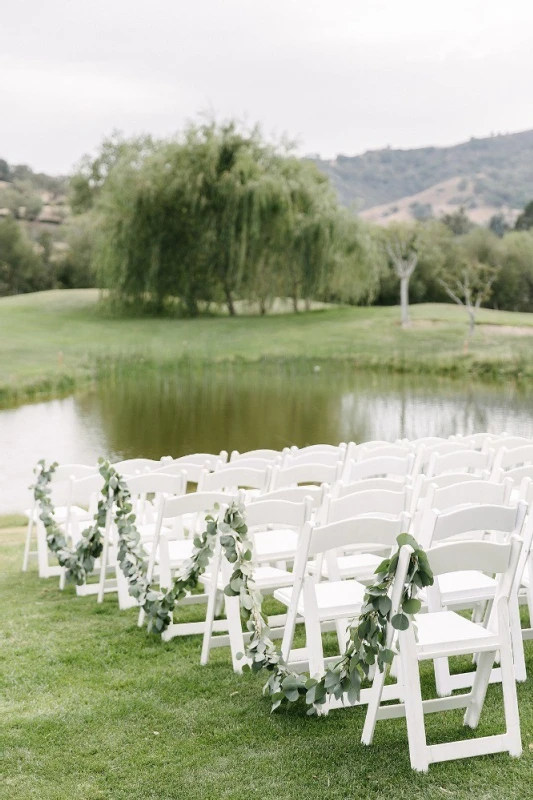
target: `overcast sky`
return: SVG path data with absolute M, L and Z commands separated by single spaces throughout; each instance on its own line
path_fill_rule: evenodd
M 104 135 L 117 128 L 128 134 L 147 132 L 168 136 L 203 110 L 223 119 L 232 116 L 261 124 L 268 135 L 286 134 L 300 141 L 299 151 L 331 157 L 338 153 L 353 154 L 389 145 L 396 147 L 450 144 L 495 132 L 511 132 L 533 128 L 533 0 L 306 0 L 48 0 L 3 0 L 0 15 L 0 157 L 53 173 L 67 172 L 83 153 L 93 151 Z

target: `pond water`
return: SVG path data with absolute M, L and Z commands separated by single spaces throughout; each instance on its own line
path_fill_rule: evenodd
M 236 449 L 242 451 L 259 447 L 281 448 L 287 445 L 407 437 L 488 431 L 533 436 L 533 411 L 530 391 L 517 389 L 514 385 L 488 385 L 423 377 L 368 373 L 337 366 L 282 365 L 278 366 L 253 366 L 217 367 L 203 370 L 127 373 L 117 374 L 91 389 L 66 398 L 0 411 L 0 514 L 21 510 L 28 506 L 32 469 L 39 457 L 64 463 L 92 463 L 101 455 L 114 459 L 137 456 L 154 457 Z

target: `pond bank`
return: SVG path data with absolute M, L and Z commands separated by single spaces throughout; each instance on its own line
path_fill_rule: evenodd
M 99 306 L 97 290 L 62 290 L 0 299 L 0 404 L 5 406 L 45 398 L 63 396 L 104 379 L 110 371 L 155 368 L 162 370 L 227 363 L 276 365 L 290 361 L 304 366 L 337 363 L 347 369 L 418 375 L 428 375 L 496 381 L 511 380 L 526 382 L 533 380 L 533 343 L 526 331 L 533 330 L 533 314 L 480 310 L 478 331 L 466 346 L 466 317 L 459 307 L 441 304 L 412 306 L 413 326 L 407 330 L 400 329 L 398 307 L 333 308 L 306 313 L 269 316 L 205 317 L 192 320 L 167 318 L 111 316 Z

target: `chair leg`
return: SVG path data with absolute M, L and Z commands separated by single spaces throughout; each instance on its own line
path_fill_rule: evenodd
M 382 673 L 377 667 L 375 673 L 371 690 L 361 739 L 361 743 L 365 745 L 371 745 L 373 740 L 377 720 L 377 716 L 385 683 L 387 672 L 387 666 L 386 664 Z
M 510 619 L 510 633 L 512 645 L 512 652 L 514 664 L 515 676 L 516 680 L 523 683 L 527 677 L 523 642 L 518 599 L 518 595 L 516 594 L 510 601 L 509 615 Z
M 27 571 L 29 562 L 29 557 L 34 524 L 34 507 L 32 507 L 30 516 L 28 522 L 24 551 L 22 569 L 23 572 Z
M 38 566 L 39 572 L 39 577 L 44 578 L 49 578 L 48 545 L 46 539 L 46 532 L 43 524 L 39 521 L 36 525 L 37 541 Z
M 434 660 L 434 668 L 437 693 L 439 697 L 445 697 L 451 695 L 452 691 L 450 681 L 449 660 L 446 658 L 438 658 Z
M 473 728 L 477 727 L 483 706 L 490 679 L 491 672 L 494 664 L 495 652 L 479 653 L 476 672 L 475 671 L 470 697 L 470 701 L 465 712 L 464 719 L 464 725 Z
M 511 756 L 518 757 L 522 751 L 518 702 L 517 697 L 515 673 L 516 667 L 516 660 L 513 661 L 510 637 L 505 637 L 509 640 L 503 643 L 500 652 L 500 657 L 504 710 L 509 747 L 508 751 Z M 500 625 L 503 627 L 507 622 L 505 613 L 500 614 Z
M 400 636 L 400 650 L 401 668 L 403 680 L 405 711 L 411 768 L 417 771 L 426 772 L 429 767 L 425 729 L 424 714 L 421 690 L 419 668 L 413 632 L 409 629 L 404 636 Z
M 303 584 L 303 592 L 305 615 L 306 648 L 308 653 L 309 671 L 311 677 L 322 677 L 325 671 L 321 628 L 320 623 L 312 579 L 307 575 Z
M 232 661 L 234 672 L 238 673 L 242 673 L 243 666 L 246 662 L 244 658 L 236 658 L 240 654 L 244 654 L 245 649 L 240 612 L 240 599 L 238 596 L 230 597 L 225 596 L 225 604 L 229 635 Z
M 99 582 L 99 587 L 97 597 L 97 601 L 99 604 L 103 602 L 104 598 L 108 558 L 109 546 L 109 532 L 106 526 L 104 534 L 104 540 L 101 558 Z
M 207 665 L 209 658 L 214 618 L 217 612 L 218 597 L 219 593 L 217 588 L 220 563 L 220 549 L 217 544 L 211 566 L 211 584 L 209 590 L 201 654 L 201 665 Z

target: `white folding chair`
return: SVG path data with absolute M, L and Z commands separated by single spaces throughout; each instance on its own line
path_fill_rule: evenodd
M 479 539 L 481 532 L 490 532 L 493 542 L 522 534 L 527 507 L 521 500 L 516 507 L 497 505 L 477 505 L 457 508 L 443 513 L 434 508 L 427 517 L 426 525 L 420 532 L 420 543 L 424 547 L 457 537 L 464 539 L 470 534 L 472 539 Z M 479 571 L 466 570 L 462 564 L 458 562 L 457 571 L 449 570 L 435 585 L 426 590 L 428 608 L 430 612 L 438 608 L 458 610 L 485 608 L 485 613 L 474 614 L 473 620 L 487 619 L 487 605 L 493 602 L 496 594 L 497 583 L 492 575 Z M 514 664 L 516 679 L 520 681 L 527 679 L 518 600 L 518 583 L 515 591 L 510 598 L 510 617 Z M 451 676 L 447 659 L 440 659 L 435 664 L 435 675 L 438 693 L 441 697 L 450 694 L 452 690 L 471 685 L 472 673 L 459 673 Z M 524 554 L 519 581 L 529 556 L 531 536 L 526 534 L 524 541 L 528 552 Z M 499 673 L 493 673 L 492 682 L 499 681 Z
M 157 508 L 162 504 L 167 496 L 184 495 L 186 486 L 185 475 L 168 475 L 153 471 L 130 476 L 124 476 L 131 496 L 131 504 L 136 517 L 135 524 L 146 552 L 155 538 L 156 524 L 154 517 L 154 510 L 147 496 L 154 495 Z M 123 610 L 137 605 L 136 600 L 129 595 L 127 580 L 123 574 L 117 559 L 118 551 L 118 539 L 115 524 L 106 525 L 106 534 L 104 538 L 102 554 L 100 560 L 100 574 L 98 586 L 98 603 L 103 602 L 105 592 L 117 591 L 119 608 Z M 115 579 L 107 580 L 107 572 L 110 568 L 115 571 Z M 86 590 L 90 593 L 90 587 Z
M 201 577 L 201 582 L 208 586 L 209 597 L 201 659 L 201 664 L 207 664 L 211 647 L 226 646 L 229 642 L 234 671 L 241 672 L 247 659 L 239 659 L 238 655 L 244 653 L 244 644 L 250 634 L 243 634 L 240 613 L 240 597 L 224 597 L 229 636 L 213 636 L 213 628 L 217 593 L 223 592 L 230 579 L 233 567 L 224 556 L 218 540 L 210 572 Z M 311 501 L 307 499 L 300 503 L 295 503 L 277 499 L 270 499 L 268 496 L 247 504 L 246 513 L 247 525 L 251 536 L 254 561 L 276 560 L 271 556 L 267 559 L 257 559 L 257 553 L 260 543 L 264 554 L 269 548 L 268 539 L 273 540 L 270 546 L 273 553 L 279 546 L 276 542 L 276 536 L 280 529 L 292 529 L 297 541 L 304 526 L 309 521 L 311 514 Z M 264 595 L 272 594 L 279 587 L 292 584 L 293 574 L 286 570 L 258 563 L 253 572 L 253 584 Z M 268 618 L 268 624 L 273 637 L 281 636 L 285 616 L 285 615 Z
M 151 543 L 145 547 L 149 552 L 147 578 L 149 582 L 153 580 L 157 564 L 159 568 L 159 583 L 162 589 L 167 590 L 171 588 L 175 574 L 180 571 L 191 556 L 194 548 L 194 535 L 205 522 L 205 517 L 211 513 L 219 517 L 233 500 L 243 501 L 242 495 L 218 491 L 205 491 L 180 496 L 164 498 L 159 508 L 154 534 Z M 203 633 L 205 621 L 185 623 L 173 623 L 161 634 L 164 642 L 178 636 Z M 179 602 L 178 606 L 206 603 L 209 595 L 203 594 L 188 595 Z M 184 529 L 190 519 L 195 520 L 193 529 L 188 530 L 188 537 L 184 538 Z M 138 625 L 142 627 L 145 617 L 145 611 L 141 608 L 139 612 Z M 220 630 L 220 625 L 215 623 L 216 628 Z M 214 510 L 219 506 L 219 511 Z
M 79 519 L 88 519 L 86 510 L 73 506 L 69 509 L 70 479 L 83 477 L 96 474 L 99 466 L 90 466 L 79 464 L 67 464 L 58 466 L 52 475 L 50 483 L 51 499 L 55 508 L 55 519 L 58 524 L 67 522 L 67 511 L 70 519 L 79 514 Z M 37 557 L 39 577 L 46 578 L 61 575 L 61 569 L 60 565 L 50 565 L 49 554 L 45 528 L 40 518 L 40 510 L 34 498 L 31 508 L 24 511 L 28 523 L 23 558 L 22 571 L 27 571 L 30 557 Z M 31 546 L 34 530 L 36 534 L 36 550 L 31 550 Z
M 94 518 L 101 495 L 103 484 L 103 478 L 98 471 L 91 475 L 77 479 L 70 477 L 67 509 L 65 522 L 60 525 L 66 536 L 69 545 L 74 548 L 81 539 L 83 531 L 89 526 L 93 524 Z M 96 592 L 97 588 L 93 583 L 76 586 L 76 593 L 80 596 Z M 60 590 L 65 589 L 66 579 L 66 568 L 61 568 L 59 586 Z M 99 569 L 99 561 L 94 567 L 97 574 Z M 85 513 L 79 513 L 79 509 L 87 509 Z M 78 513 L 73 513 L 72 509 L 78 509 Z M 87 587 L 91 587 L 91 591 L 87 591 Z
M 413 625 L 398 633 L 401 691 L 402 703 L 382 705 L 381 700 L 390 699 L 383 693 L 386 668 L 383 673 L 376 671 L 362 736 L 362 744 L 371 744 L 377 720 L 405 716 L 411 767 L 418 771 L 427 771 L 430 763 L 506 751 L 513 757 L 521 754 L 520 724 L 512 656 L 509 603 L 522 546 L 520 538 L 513 535 L 508 543 L 500 544 L 483 541 L 450 543 L 431 548 L 427 554 L 434 576 L 442 578 L 459 565 L 466 570 L 500 574 L 494 601 L 495 611 L 487 627 L 466 619 L 453 611 L 439 611 L 417 615 L 416 632 Z M 465 707 L 464 725 L 476 729 L 481 714 L 494 660 L 498 651 L 500 656 L 506 733 L 465 740 L 428 745 L 425 732 L 424 714 Z M 473 652 L 477 654 L 477 667 L 470 693 L 428 700 L 422 700 L 419 666 L 420 661 L 441 659 Z
M 428 465 L 434 453 L 444 456 L 450 453 L 455 453 L 472 449 L 468 441 L 464 441 L 459 442 L 452 440 L 447 440 L 434 443 L 425 443 L 416 445 L 416 455 L 413 470 L 413 475 L 417 475 L 423 472 L 426 473 Z
M 111 465 L 119 474 L 128 475 L 133 475 L 138 473 L 142 473 L 158 469 L 164 465 L 172 462 L 171 456 L 165 456 L 158 460 L 145 458 L 131 458 L 116 462 Z
M 393 444 L 389 443 L 370 447 L 365 444 L 361 444 L 355 451 L 355 461 L 357 462 L 369 458 L 392 457 L 403 458 L 410 452 L 411 448 L 409 442 L 398 442 Z
M 270 491 L 277 489 L 305 484 L 313 484 L 320 485 L 325 484 L 329 486 L 335 483 L 340 477 L 342 469 L 342 461 L 332 465 L 328 464 L 312 462 L 314 463 L 302 463 L 287 467 L 275 466 L 272 470 L 272 475 L 270 485 Z
M 347 641 L 346 635 L 348 620 L 359 616 L 365 592 L 365 585 L 352 579 L 341 580 L 337 566 L 337 552 L 356 545 L 362 548 L 379 546 L 392 549 L 399 534 L 408 531 L 410 519 L 408 514 L 403 514 L 397 519 L 387 519 L 377 515 L 370 515 L 348 519 L 326 525 L 307 524 L 304 529 L 294 565 L 293 584 L 275 591 L 273 596 L 288 608 L 281 652 L 282 658 L 295 669 L 305 669 L 308 663 L 311 676 L 323 675 L 326 664 L 339 658 L 325 659 L 322 644 L 322 626 L 326 623 L 335 623 L 339 648 L 343 654 Z M 327 562 L 329 580 L 317 583 L 310 574 L 308 563 L 310 559 L 316 559 L 322 555 Z M 297 618 L 303 618 L 306 632 L 306 649 L 292 649 Z

